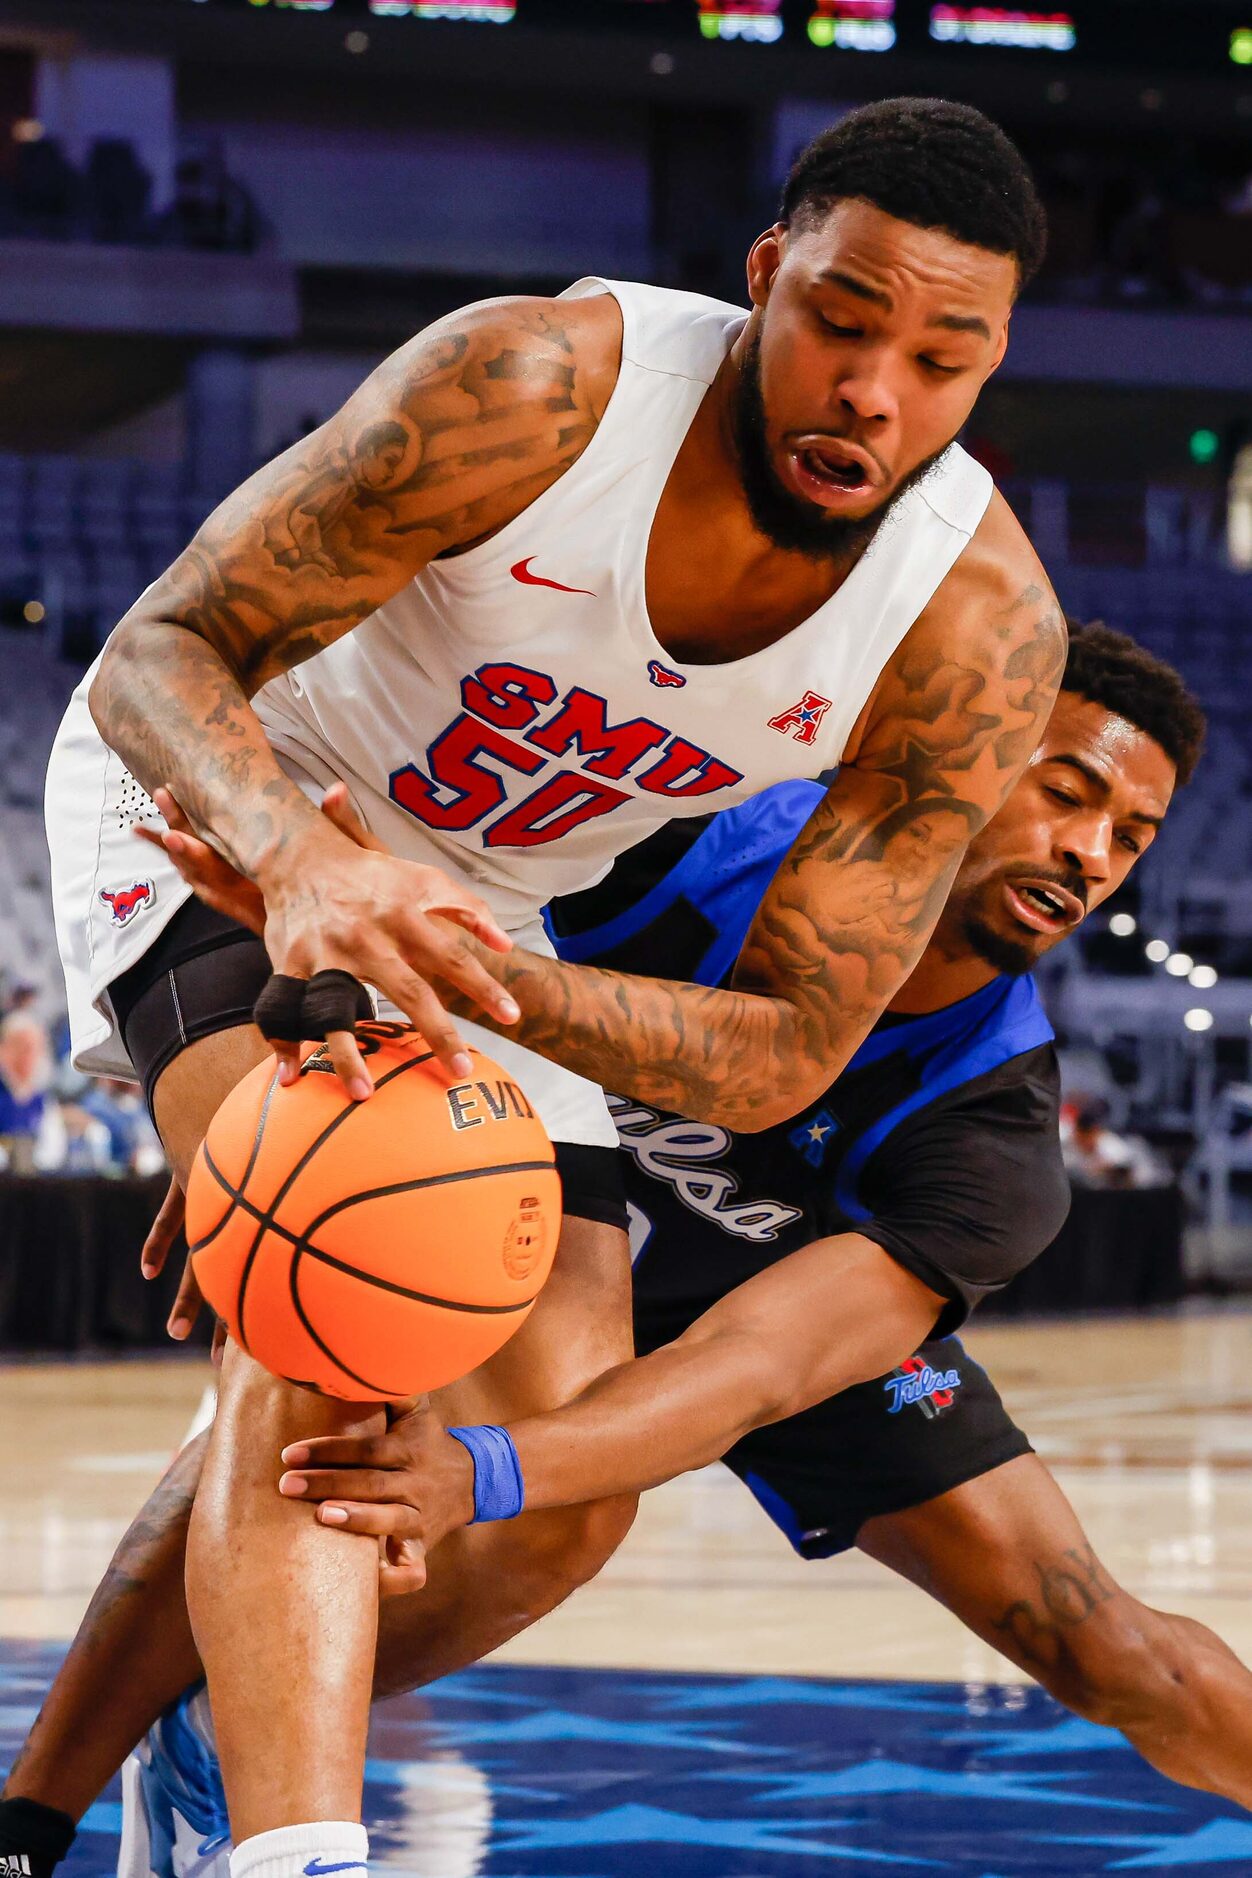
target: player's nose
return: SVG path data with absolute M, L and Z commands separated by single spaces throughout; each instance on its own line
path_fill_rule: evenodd
M 862 424 L 882 425 L 894 419 L 898 412 L 898 398 L 890 379 L 887 363 L 878 353 L 864 353 L 840 375 L 835 386 L 836 395 L 844 413 Z
M 1056 845 L 1057 858 L 1066 868 L 1080 874 L 1089 885 L 1099 885 L 1108 878 L 1111 864 L 1113 829 L 1111 818 L 1101 813 L 1069 820 Z

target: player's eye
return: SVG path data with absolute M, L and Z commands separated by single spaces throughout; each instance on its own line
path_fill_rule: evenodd
M 822 325 L 832 335 L 842 338 L 854 338 L 862 336 L 862 329 L 855 326 L 846 326 L 833 321 L 819 314 L 819 318 Z
M 951 377 L 960 374 L 966 367 L 959 365 L 945 365 L 927 357 L 922 357 L 919 362 L 927 369 L 942 376 Z
M 1054 801 L 1067 806 L 1078 806 L 1078 798 L 1069 792 L 1054 786 L 1047 786 L 1046 792 Z
M 1136 837 L 1124 833 L 1118 836 L 1118 840 L 1127 851 L 1136 856 L 1142 852 L 1142 844 Z

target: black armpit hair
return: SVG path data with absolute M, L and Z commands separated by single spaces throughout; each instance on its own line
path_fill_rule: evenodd
M 862 106 L 810 143 L 795 162 L 784 188 L 780 215 L 788 224 L 821 217 L 837 200 L 858 198 L 914 226 L 941 231 L 964 243 L 1016 258 L 1020 290 L 1038 270 L 1046 247 L 1046 217 L 1029 170 L 1017 147 L 997 125 L 973 107 L 943 99 L 897 98 Z
M 1206 730 L 1205 712 L 1175 668 L 1127 636 L 1098 621 L 1086 625 L 1067 617 L 1069 649 L 1061 688 L 1107 708 L 1151 736 L 1173 761 L 1179 786 L 1190 780 L 1202 751 Z

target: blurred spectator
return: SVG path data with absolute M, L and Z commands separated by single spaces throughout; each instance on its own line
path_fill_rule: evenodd
M 10 198 L 12 233 L 66 239 L 72 234 L 82 198 L 82 180 L 55 138 L 39 137 L 19 144 L 14 164 Z
M 1136 1136 L 1120 1135 L 1108 1126 L 1109 1103 L 1102 1099 L 1084 1104 L 1062 1128 L 1062 1144 L 1066 1169 L 1073 1184 L 1090 1188 L 1140 1188 L 1168 1184 L 1168 1177 L 1158 1164 L 1146 1142 Z
M 182 158 L 176 166 L 174 200 L 155 224 L 156 236 L 178 246 L 212 250 L 250 251 L 257 244 L 257 218 L 250 194 L 229 175 L 219 153 L 210 153 Z
M 46 1029 L 29 1010 L 11 1013 L 0 1022 L 0 1164 L 17 1172 L 43 1171 L 58 1165 L 64 1153 L 64 1133 L 58 1106 L 48 1090 L 52 1067 L 51 1054 Z
M 59 1107 L 64 1135 L 61 1158 L 56 1171 L 73 1174 L 96 1174 L 108 1172 L 112 1165 L 110 1132 L 104 1122 L 91 1114 L 80 1103 L 64 1103 Z
M 87 167 L 89 230 L 92 239 L 104 242 L 136 242 L 145 238 L 152 179 L 140 162 L 130 141 L 122 138 L 99 138 L 93 144 Z
M 228 173 L 221 153 L 213 151 L 183 158 L 176 167 L 174 200 L 157 216 L 151 212 L 152 179 L 127 137 L 105 137 L 94 141 L 84 172 L 70 163 L 57 139 L 43 135 L 41 127 L 33 127 L 39 133 L 17 143 L 11 155 L 8 176 L 0 180 L 0 235 L 121 243 L 162 242 L 172 246 L 249 252 L 256 244 L 260 224 L 250 194 Z
M 97 1078 L 75 1105 L 82 1113 L 104 1131 L 106 1148 L 104 1164 L 120 1171 L 146 1175 L 161 1171 L 166 1163 L 161 1145 L 138 1086 L 119 1080 Z

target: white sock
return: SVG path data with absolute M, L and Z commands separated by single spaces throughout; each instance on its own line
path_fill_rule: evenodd
M 283 1827 L 257 1834 L 241 1842 L 230 1854 L 230 1878 L 321 1878 L 325 1874 L 365 1871 L 368 1857 L 368 1836 L 363 1824 L 343 1821 L 317 1821 Z

